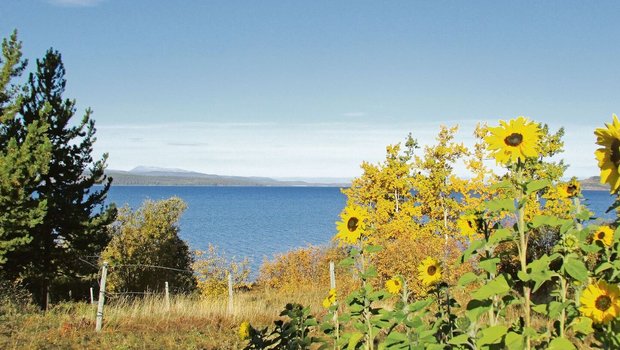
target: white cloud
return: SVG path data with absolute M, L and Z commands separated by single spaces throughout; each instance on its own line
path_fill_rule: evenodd
M 49 3 L 53 5 L 59 6 L 70 7 L 90 7 L 98 5 L 104 1 L 106 0 L 48 0 Z
M 284 177 L 359 177 L 361 161 L 376 162 L 384 159 L 386 145 L 403 141 L 410 131 L 421 146 L 433 144 L 440 125 L 461 125 L 455 140 L 471 147 L 475 141 L 472 134 L 477 121 L 454 121 L 439 122 L 401 122 L 397 124 L 375 124 L 336 122 L 332 123 L 297 124 L 257 123 L 191 123 L 132 125 L 98 125 L 96 153 L 110 152 L 109 168 L 128 170 L 138 165 L 179 168 L 207 173 L 226 175 Z M 595 147 L 591 137 L 584 137 L 580 132 L 583 126 L 575 130 L 566 127 L 565 145 L 566 151 L 561 157 L 571 166 L 567 172 L 567 176 L 587 177 L 597 174 L 596 164 L 592 157 Z M 463 164 L 457 164 L 454 171 L 461 176 L 467 176 Z M 498 122 L 494 119 L 490 124 Z

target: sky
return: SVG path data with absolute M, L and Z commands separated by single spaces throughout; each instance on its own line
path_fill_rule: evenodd
M 50 46 L 61 52 L 67 73 L 66 97 L 77 100 L 77 120 L 88 106 L 93 109 L 97 128 L 96 154 L 109 153 L 109 169 L 128 170 L 139 165 L 184 169 L 222 175 L 285 177 L 324 177 L 347 178 L 361 175 L 361 161 L 377 162 L 384 158 L 386 145 L 403 141 L 410 131 L 421 145 L 432 144 L 440 125 L 460 125 L 457 140 L 471 146 L 473 129 L 478 121 L 496 125 L 499 119 L 510 119 L 522 115 L 547 124 L 553 129 L 566 128 L 564 159 L 570 166 L 565 175 L 583 177 L 597 175 L 593 129 L 612 121 L 612 113 L 620 113 L 620 2 L 614 1 L 260 1 L 51 0 L 1 0 L 0 5 L 0 36 L 6 37 L 17 28 L 25 57 L 30 60 L 29 70 Z M 455 171 L 467 177 L 460 164 Z

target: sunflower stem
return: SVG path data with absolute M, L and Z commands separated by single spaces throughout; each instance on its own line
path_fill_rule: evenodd
M 527 252 L 528 238 L 525 229 L 525 203 L 522 202 L 526 195 L 523 188 L 523 174 L 522 163 L 518 162 L 516 166 L 516 182 L 518 207 L 517 214 L 517 226 L 519 237 L 519 250 L 521 270 L 525 274 L 527 274 Z M 531 291 L 529 283 L 523 281 L 524 313 L 524 325 L 526 329 L 531 327 L 530 308 L 531 310 Z M 525 337 L 525 349 L 529 350 L 531 347 L 531 340 L 529 335 Z

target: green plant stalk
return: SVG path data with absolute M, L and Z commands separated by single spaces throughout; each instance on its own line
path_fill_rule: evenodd
M 560 294 L 562 304 L 566 304 L 567 294 L 567 284 L 566 279 L 561 276 L 560 275 L 561 296 Z M 560 337 L 564 339 L 565 333 L 566 315 L 566 311 L 564 307 L 561 312 L 560 319 Z
M 581 211 L 581 205 L 580 200 L 578 197 L 574 197 L 573 201 L 575 209 L 575 216 L 579 215 Z M 580 220 L 575 217 L 575 222 L 577 230 L 582 230 L 582 224 Z
M 525 231 L 525 215 L 524 204 L 521 203 L 526 194 L 524 193 L 522 187 L 518 189 L 518 198 L 517 225 L 519 237 L 519 250 L 521 269 L 524 274 L 527 274 L 527 254 L 528 238 Z M 531 289 L 528 283 L 524 282 L 523 288 L 524 304 L 525 328 L 531 328 L 531 314 L 530 316 L 531 308 Z M 517 164 L 517 182 L 518 188 L 522 184 L 522 170 L 520 164 Z M 531 341 L 530 336 L 525 336 L 525 349 L 531 349 Z
M 366 292 L 367 282 L 365 276 L 362 279 L 362 287 L 364 290 L 364 304 L 363 315 L 367 330 L 367 334 L 365 336 L 366 340 L 365 345 L 365 350 L 374 350 L 374 339 L 371 320 L 370 301 Z M 361 258 L 362 272 L 366 271 L 366 263 L 363 249 L 362 248 L 360 255 Z
M 340 350 L 339 343 L 339 328 L 338 313 L 338 309 L 337 309 L 335 310 L 334 311 L 333 320 L 335 328 L 335 335 L 334 350 Z

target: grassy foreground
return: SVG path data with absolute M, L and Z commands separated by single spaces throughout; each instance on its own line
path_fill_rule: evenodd
M 233 314 L 228 313 L 227 299 L 209 300 L 202 300 L 195 297 L 183 296 L 172 297 L 169 311 L 162 297 L 156 296 L 133 300 L 123 299 L 111 301 L 104 310 L 104 326 L 100 333 L 95 333 L 95 322 L 96 306 L 85 303 L 65 303 L 57 305 L 47 312 L 40 312 L 30 307 L 6 305 L 0 319 L 0 349 L 237 349 L 242 348 L 237 334 L 239 325 L 242 321 L 246 320 L 260 327 L 269 325 L 279 317 L 279 312 L 287 302 L 297 302 L 312 306 L 313 313 L 323 312 L 320 307 L 322 292 L 305 291 L 301 294 L 284 294 L 267 290 L 259 290 L 236 294 Z

